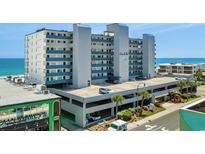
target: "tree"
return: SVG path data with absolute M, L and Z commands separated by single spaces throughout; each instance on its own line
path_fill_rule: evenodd
M 192 94 L 194 90 L 193 89 L 198 87 L 196 86 L 198 86 L 196 82 L 191 82 L 191 81 L 187 83 L 190 87 L 191 88 L 191 92 Z
M 117 115 L 118 111 L 118 107 L 121 103 L 122 105 L 125 99 L 123 96 L 112 96 L 111 100 L 116 103 L 116 118 L 118 118 Z
M 202 79 L 203 78 L 203 74 L 202 71 L 198 70 L 194 75 L 194 76 L 197 80 L 195 81 L 198 81 Z
M 139 95 L 140 96 L 142 97 L 141 107 L 143 107 L 144 103 L 144 100 L 149 99 L 151 97 L 148 91 L 142 91 L 144 92 L 140 92 Z
M 182 90 L 186 87 L 187 87 L 187 86 L 186 82 L 182 81 L 180 81 L 179 80 L 178 85 L 180 87 L 180 91 L 182 94 Z

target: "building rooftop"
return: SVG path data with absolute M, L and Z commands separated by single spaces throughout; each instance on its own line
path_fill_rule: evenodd
M 105 95 L 99 93 L 99 88 L 104 87 L 111 89 L 113 91 L 112 94 L 114 94 L 120 92 L 132 90 L 136 89 L 139 84 L 139 88 L 141 88 L 145 86 L 141 83 L 145 83 L 146 87 L 149 86 L 154 86 L 169 83 L 173 82 L 177 82 L 178 81 L 174 78 L 168 77 L 162 77 L 160 78 L 156 78 L 145 80 L 134 81 L 130 81 L 119 84 L 113 84 L 107 83 L 92 85 L 89 87 L 87 87 L 79 89 L 61 88 L 62 89 L 52 89 L 55 91 L 61 91 L 61 92 L 70 94 L 76 96 L 84 98 L 94 97 L 96 96 Z
M 15 84 L 5 80 L 5 79 L 0 78 L 0 107 L 12 105 L 27 103 L 32 102 L 45 100 L 59 98 L 59 96 L 50 93 L 48 94 L 36 94 L 34 91 L 34 90 L 29 91 L 28 89 L 24 89 L 24 86 L 16 85 Z
M 197 66 L 197 64 L 193 64 L 183 63 L 165 63 L 158 65 L 161 66 L 168 66 L 166 65 L 173 66 Z

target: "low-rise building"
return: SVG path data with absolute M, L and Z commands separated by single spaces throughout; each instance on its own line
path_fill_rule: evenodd
M 142 98 L 137 96 L 139 93 L 146 90 L 150 93 L 151 97 L 144 105 L 148 104 L 156 98 L 158 98 L 166 100 L 170 90 L 177 88 L 177 82 L 178 82 L 175 78 L 165 77 L 160 78 L 156 78 L 145 80 L 134 81 L 130 81 L 119 84 L 113 84 L 107 83 L 91 85 L 91 86 L 79 89 L 72 89 L 64 87 L 65 88 L 53 88 L 49 90 L 54 93 L 62 97 L 62 102 L 61 106 L 62 110 L 66 112 L 70 116 L 74 123 L 82 127 L 86 127 L 101 120 L 109 118 L 115 116 L 115 109 L 116 103 L 111 101 L 112 96 L 116 95 L 120 95 L 124 97 L 125 101 L 120 105 L 119 110 L 127 109 L 128 108 L 132 108 L 137 102 L 142 100 Z M 111 89 L 111 93 L 103 94 L 99 93 L 99 88 L 104 87 Z
M 183 131 L 200 131 L 205 130 L 205 98 L 201 99 L 180 109 L 180 130 Z
M 9 81 L 4 80 L 6 79 L 0 79 L 0 87 L 1 85 L 0 92 L 0 131 L 26 131 L 24 130 L 33 131 L 47 131 L 60 130 L 61 126 L 60 117 L 61 110 L 60 109 L 60 97 L 56 95 L 49 93 L 48 94 L 38 93 L 31 87 L 25 87 L 16 83 Z
M 168 76 L 170 75 L 178 77 L 193 77 L 193 74 L 197 72 L 199 70 L 199 66 L 196 64 L 192 64 L 176 63 L 170 63 L 166 64 L 160 64 L 159 66 L 158 73 L 163 76 Z

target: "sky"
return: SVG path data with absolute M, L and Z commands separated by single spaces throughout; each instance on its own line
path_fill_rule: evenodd
M 144 23 L 136 24 L 128 23 L 129 29 L 129 37 L 142 38 L 142 33 L 154 34 L 156 41 L 156 54 L 157 58 L 205 58 L 205 24 L 154 24 Z M 68 23 L 58 23 L 53 24 L 51 23 L 47 24 L 43 23 L 28 23 L 30 24 L 22 23 L 16 24 L 12 23 L 6 24 L 0 23 L 0 58 L 24 58 L 24 36 L 29 33 L 36 31 L 37 29 L 46 28 L 54 29 L 59 30 L 65 30 L 72 31 L 72 24 Z M 100 23 L 96 24 L 88 24 L 92 29 L 92 33 L 103 33 L 106 29 L 106 24 Z

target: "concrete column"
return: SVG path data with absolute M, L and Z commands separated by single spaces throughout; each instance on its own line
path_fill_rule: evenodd
M 86 111 L 85 113 L 86 107 L 86 103 L 83 103 L 83 111 L 82 115 L 83 123 L 83 127 L 86 127 Z
M 114 116 L 114 108 L 111 108 L 111 116 Z

